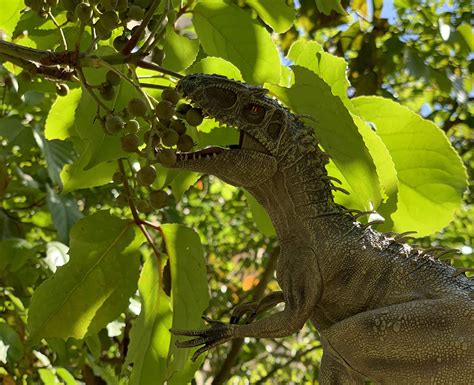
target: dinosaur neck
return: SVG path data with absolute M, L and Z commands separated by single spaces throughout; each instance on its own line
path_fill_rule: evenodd
M 327 178 L 325 167 L 326 159 L 323 153 L 318 150 L 299 157 L 289 155 L 281 160 L 277 172 L 272 179 L 258 186 L 248 189 L 264 207 L 269 215 L 276 230 L 280 242 L 294 238 L 297 233 L 294 227 L 301 227 L 301 232 L 306 232 L 305 222 L 318 223 L 320 218 L 340 210 L 333 200 L 330 182 Z

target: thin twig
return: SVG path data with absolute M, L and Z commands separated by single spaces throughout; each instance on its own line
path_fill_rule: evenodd
M 50 12 L 49 10 L 48 15 L 51 19 L 52 20 L 54 25 L 57 27 L 60 34 L 63 46 L 66 51 L 68 50 L 67 43 L 65 36 L 61 27 L 55 18 L 51 11 Z
M 130 38 L 128 42 L 122 50 L 122 54 L 126 56 L 130 55 L 130 54 L 135 47 L 140 38 L 149 22 L 153 16 L 157 7 L 160 3 L 161 0 L 154 0 L 152 4 L 146 14 L 143 20 L 138 27 L 134 32 Z

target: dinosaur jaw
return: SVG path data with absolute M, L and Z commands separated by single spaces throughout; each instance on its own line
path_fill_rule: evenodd
M 270 155 L 267 149 L 251 136 L 242 130 L 239 130 L 240 134 L 239 144 L 230 145 L 229 148 L 225 148 L 216 146 L 209 146 L 202 149 L 190 152 L 177 152 L 177 161 L 182 164 L 177 166 L 184 166 L 184 162 L 202 161 L 204 159 L 215 159 L 220 157 L 224 153 L 229 151 L 244 150 L 260 152 L 265 154 Z
M 208 174 L 215 175 L 226 182 L 236 186 L 250 187 L 260 184 L 273 177 L 276 172 L 277 166 L 276 159 L 268 153 L 266 149 L 248 134 L 240 130 L 241 134 L 239 144 L 230 146 L 230 148 L 225 148 L 214 146 L 207 147 L 196 151 L 177 154 L 177 161 L 173 168 L 183 169 Z

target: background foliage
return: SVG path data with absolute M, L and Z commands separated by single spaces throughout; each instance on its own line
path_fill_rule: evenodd
M 309 324 L 297 335 L 278 340 L 239 341 L 219 347 L 193 364 L 188 350 L 177 350 L 168 328 L 200 328 L 202 314 L 227 321 L 232 306 L 278 287 L 273 278 L 278 250 L 271 223 L 256 202 L 245 192 L 211 177 L 173 171 L 156 163 L 157 176 L 150 187 L 137 183 L 137 171 L 151 160 L 141 153 L 125 152 L 121 146 L 121 134 L 109 135 L 100 122 L 110 109 L 123 112 L 131 98 L 145 95 L 153 106 L 160 100 L 163 86 L 173 86 L 176 78 L 156 71 L 162 67 L 182 74 L 198 72 L 216 73 L 264 86 L 295 112 L 312 116 L 316 122 L 308 120 L 325 150 L 334 158 L 328 169 L 351 195 L 335 194 L 339 203 L 364 210 L 372 206 L 386 219 L 380 230 L 418 230 L 421 245 L 460 248 L 463 253 L 450 262 L 458 266 L 473 267 L 472 190 L 465 193 L 467 171 L 472 178 L 472 63 L 473 40 L 469 1 L 366 0 L 277 0 L 101 1 L 95 17 L 84 22 L 77 21 L 76 0 L 0 0 L 2 40 L 35 50 L 21 50 L 0 42 L 1 107 L 0 112 L 0 229 L 0 378 L 3 384 L 156 384 L 211 383 L 215 384 L 316 383 L 321 352 L 316 331 Z M 233 144 L 239 139 L 236 131 L 207 120 L 197 128 L 187 124 L 187 132 L 199 146 Z M 41 49 L 61 53 L 67 48 L 84 53 L 77 62 L 61 61 L 63 71 L 76 64 L 78 78 L 59 79 L 57 67 L 40 64 Z M 110 4 L 124 7 L 110 33 L 101 31 L 97 18 Z M 160 209 L 150 210 L 150 191 L 167 191 L 170 200 Z M 115 88 L 103 83 L 110 69 L 123 75 Z M 138 119 L 140 144 L 153 118 Z M 129 38 L 138 49 L 138 55 L 122 55 Z M 131 6 L 139 7 L 138 14 L 131 18 Z

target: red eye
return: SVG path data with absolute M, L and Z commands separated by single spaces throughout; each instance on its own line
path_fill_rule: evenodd
M 263 111 L 263 107 L 259 105 L 254 104 L 250 106 L 250 112 L 257 114 L 262 112 Z

